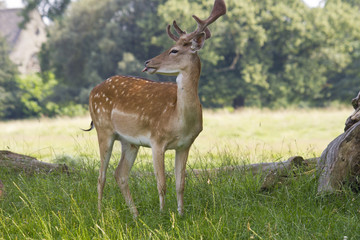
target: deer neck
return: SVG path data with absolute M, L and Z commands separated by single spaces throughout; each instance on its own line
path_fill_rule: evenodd
M 180 72 L 176 79 L 177 85 L 177 106 L 178 114 L 186 120 L 189 116 L 193 116 L 200 112 L 201 112 L 201 107 L 199 98 L 198 93 L 198 85 L 201 69 L 201 64 L 198 55 L 194 56 L 195 59 L 193 64 L 187 68 Z

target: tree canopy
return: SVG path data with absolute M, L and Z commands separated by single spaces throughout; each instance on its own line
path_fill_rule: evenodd
M 259 1 L 245 0 L 226 0 L 228 12 L 221 19 L 210 26 L 212 37 L 206 41 L 204 48 L 200 53 L 203 64 L 199 90 L 202 103 L 205 107 L 246 106 L 268 107 L 305 106 L 324 106 L 334 101 L 349 102 L 358 90 L 360 74 L 360 9 L 360 0 L 328 0 L 323 8 L 310 8 L 304 4 L 302 0 L 263 0 Z M 86 104 L 90 90 L 97 84 L 114 74 L 133 75 L 164 81 L 173 80 L 160 76 L 149 76 L 141 73 L 143 62 L 159 54 L 173 43 L 167 36 L 165 29 L 175 19 L 184 30 L 191 31 L 197 26 L 191 15 L 195 14 L 201 18 L 206 17 L 213 5 L 213 0 L 80 0 L 73 2 L 66 0 L 26 0 L 27 5 L 26 9 L 43 6 L 43 13 L 53 21 L 48 28 L 48 40 L 43 46 L 40 54 L 42 75 L 45 84 L 48 75 L 54 72 L 57 83 L 48 99 L 57 103 L 69 102 Z
M 38 9 L 40 13 L 41 16 L 50 20 L 51 21 L 60 20 L 64 13 L 67 8 L 71 2 L 71 0 L 22 0 L 25 6 L 22 11 L 21 14 L 23 18 L 23 20 L 20 25 L 24 28 L 29 21 L 30 19 L 30 12 L 36 9 Z

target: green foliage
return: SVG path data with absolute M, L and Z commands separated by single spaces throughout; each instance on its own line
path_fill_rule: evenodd
M 116 74 L 120 71 L 124 74 L 131 74 L 141 72 L 139 61 L 142 62 L 156 54 L 148 46 L 149 42 L 149 38 L 154 32 L 154 27 L 157 27 L 156 20 L 148 21 L 149 16 L 155 15 L 156 11 L 157 1 L 149 1 L 111 0 L 102 1 L 90 0 L 84 0 L 73 3 L 71 8 L 62 21 L 57 21 L 49 31 L 50 36 L 49 40 L 42 50 L 41 58 L 42 65 L 42 69 L 47 71 L 53 69 L 60 84 L 63 89 L 58 96 L 64 101 L 73 101 L 79 103 L 88 103 L 88 95 L 81 92 L 85 92 L 89 93 L 90 89 L 100 82 L 109 77 Z M 62 94 L 65 91 L 71 92 L 67 96 Z M 129 59 L 130 54 L 136 58 Z M 130 69 L 127 67 L 136 62 Z M 135 71 L 135 66 L 140 68 Z
M 4 74 L 3 75 L 0 69 L 0 75 L 4 77 L 2 80 L 0 76 L 0 120 L 1 119 L 7 119 L 24 118 L 45 116 L 52 117 L 59 115 L 70 116 L 74 116 L 83 115 L 88 109 L 82 105 L 70 101 L 63 103 L 53 101 L 55 91 L 58 87 L 58 83 L 53 73 L 48 73 L 42 77 L 38 74 L 33 74 L 20 76 L 16 74 L 12 75 L 8 71 L 8 75 Z M 2 71 L 6 70 L 5 66 Z M 16 70 L 15 65 L 14 68 Z
M 222 61 L 206 70 L 203 74 L 204 81 L 200 90 L 206 105 L 208 96 L 226 96 L 217 98 L 217 103 L 213 101 L 208 102 L 209 106 L 216 105 L 222 106 L 231 104 L 235 99 L 242 98 L 245 105 L 256 106 L 285 107 L 291 104 L 300 105 L 304 102 L 315 104 L 322 104 L 325 99 L 329 100 L 340 99 L 334 95 L 343 84 L 336 86 L 330 86 L 332 77 L 336 75 L 335 81 L 338 81 L 339 77 L 354 59 L 349 47 L 357 44 L 358 40 L 359 25 L 355 23 L 360 14 L 348 5 L 340 3 L 329 5 L 325 8 L 310 9 L 300 1 L 227 1 L 228 12 L 223 20 L 226 34 L 218 33 L 223 39 Z M 354 77 L 352 85 L 347 78 L 346 83 L 353 87 L 357 87 L 354 83 L 359 79 Z M 330 88 L 332 92 L 326 95 L 326 89 Z M 341 101 L 350 101 L 348 96 Z M 347 15 L 339 21 L 339 16 Z M 352 95 L 357 94 L 353 90 Z
M 8 57 L 9 49 L 6 43 L 5 39 L 0 36 L 0 119 L 13 118 L 17 118 L 22 116 L 18 113 L 18 109 L 21 105 L 18 100 L 20 96 L 20 90 L 16 83 L 16 77 L 18 73 L 16 66 Z
M 40 13 L 43 18 L 46 18 L 53 21 L 61 18 L 71 1 L 72 0 L 23 0 L 23 2 L 25 6 L 21 13 L 23 20 L 20 24 L 22 28 L 26 28 L 26 24 L 30 21 L 30 13 L 35 10 L 39 10 Z
M 60 115 L 72 117 L 86 115 L 84 114 L 88 113 L 88 108 L 81 104 L 77 104 L 73 102 L 69 102 L 69 103 L 59 106 L 57 106 L 57 113 Z
M 339 1 L 329 1 L 326 5 L 327 14 L 322 25 L 330 24 L 332 31 L 328 31 L 326 35 L 335 35 L 336 37 L 332 38 L 326 51 L 328 61 L 324 63 L 330 67 L 328 77 L 327 85 L 323 90 L 327 99 L 336 99 L 342 101 L 348 101 L 353 98 L 358 90 L 358 85 L 360 77 L 359 70 L 360 64 L 360 31 L 358 22 L 360 21 L 359 9 Z
M 57 114 L 58 110 L 56 104 L 52 102 L 47 101 L 48 97 L 53 94 L 53 90 L 57 83 L 57 82 L 52 74 L 50 78 L 46 83 L 40 76 L 36 74 L 20 76 L 17 80 L 18 85 L 22 92 L 20 100 L 24 107 L 23 112 L 26 117 L 37 117 L 43 115 L 49 116 L 53 116 Z
M 212 37 L 205 44 L 204 48 L 200 53 L 203 65 L 199 91 L 201 100 L 205 107 L 246 106 L 268 107 L 305 106 L 325 106 L 330 101 L 348 102 L 358 91 L 360 55 L 360 27 L 359 22 L 360 14 L 357 1 L 328 0 L 324 8 L 309 8 L 300 0 L 279 0 L 244 1 L 226 0 L 228 13 L 210 26 Z M 171 23 L 175 19 L 184 30 L 192 31 L 196 25 L 190 14 L 195 14 L 201 18 L 207 17 L 213 5 L 213 0 L 158 0 L 154 1 L 138 0 L 106 0 L 101 2 L 93 0 L 82 0 L 73 3 L 62 19 L 56 21 L 49 29 L 49 40 L 43 47 L 41 53 L 41 63 L 43 71 L 54 71 L 59 82 L 53 97 L 55 102 L 70 102 L 87 104 L 89 91 L 98 83 L 115 74 L 134 75 L 164 80 L 164 77 L 144 75 L 140 72 L 142 62 L 157 55 L 172 44 L 165 31 L 166 25 Z

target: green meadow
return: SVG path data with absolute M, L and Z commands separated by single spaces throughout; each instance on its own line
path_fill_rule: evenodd
M 235 153 L 250 155 L 250 162 L 274 161 L 274 159 L 267 159 L 265 155 L 269 153 L 278 154 L 285 157 L 295 154 L 300 154 L 305 156 L 319 155 L 331 140 L 343 132 L 345 120 L 353 110 L 344 108 L 345 109 L 316 109 L 280 110 L 276 111 L 253 109 L 247 109 L 235 111 L 220 110 L 216 111 L 204 111 L 204 128 L 192 147 L 191 155 L 213 154 L 226 151 Z M 45 118 L 4 122 L 0 122 L 0 148 L 34 156 L 45 161 L 50 161 L 60 156 L 75 157 L 82 154 L 96 155 L 98 151 L 96 132 L 84 132 L 80 129 L 88 128 L 91 120 L 89 116 L 82 117 L 49 119 Z M 115 152 L 120 151 L 119 147 L 115 148 Z M 190 162 L 195 161 L 191 157 Z
M 38 119 L 0 122 L 0 149 L 31 155 L 43 161 L 65 163 L 74 170 L 69 174 L 28 174 L 0 168 L 0 178 L 5 186 L 5 196 L 0 199 L 0 239 L 360 239 L 360 196 L 352 191 L 346 186 L 335 194 L 321 196 L 317 194 L 317 177 L 315 172 L 308 174 L 294 173 L 294 177 L 285 181 L 268 191 L 261 191 L 262 175 L 255 176 L 241 171 L 221 172 L 216 175 L 187 176 L 185 194 L 185 215 L 181 217 L 177 215 L 175 181 L 172 174 L 174 153 L 170 151 L 166 154 L 167 184 L 166 206 L 164 211 L 160 213 L 155 178 L 147 172 L 152 171 L 151 151 L 142 148 L 135 163 L 130 180 L 130 189 L 140 214 L 138 219 L 133 219 L 112 176 L 121 152 L 120 144 L 116 144 L 108 173 L 103 202 L 103 211 L 100 215 L 97 211 L 97 192 L 96 188 L 99 164 L 96 132 L 84 132 L 79 128 L 87 128 L 91 120 L 88 116 L 74 118 Z M 306 158 L 319 156 L 330 141 L 343 132 L 344 122 L 352 110 L 348 109 L 294 109 L 273 111 L 256 109 L 204 111 L 204 129 L 193 145 L 186 169 L 207 169 L 224 166 L 259 162 L 282 161 L 291 156 L 300 155 Z

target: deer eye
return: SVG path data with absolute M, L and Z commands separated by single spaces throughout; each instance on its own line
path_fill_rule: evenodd
M 174 54 L 178 53 L 178 50 L 174 49 L 170 51 L 170 54 Z

